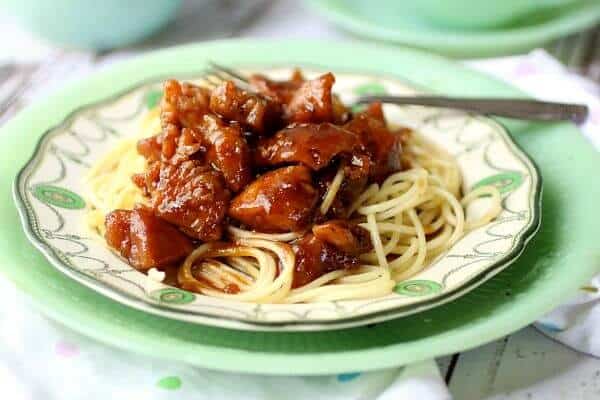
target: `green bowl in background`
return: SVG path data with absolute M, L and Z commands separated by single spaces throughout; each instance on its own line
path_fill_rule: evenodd
M 127 45 L 141 40 L 154 33 L 164 26 L 173 19 L 180 5 L 181 0 L 21 0 L 0 0 L 0 11 L 15 17 L 24 28 L 54 43 L 70 47 L 103 50 Z

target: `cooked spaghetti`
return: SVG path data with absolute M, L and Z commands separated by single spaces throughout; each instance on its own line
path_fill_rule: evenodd
M 255 303 L 292 303 L 372 298 L 389 294 L 397 283 L 418 273 L 470 231 L 486 224 L 499 215 L 501 199 L 497 188 L 487 185 L 461 196 L 461 173 L 453 157 L 415 132 L 405 128 L 395 129 L 388 127 L 379 104 L 372 104 L 363 112 L 352 114 L 331 91 L 334 79 L 330 73 L 308 81 L 297 71 L 289 81 L 272 81 L 260 75 L 252 76 L 250 90 L 243 90 L 229 80 L 213 89 L 168 80 L 160 109 L 153 109 L 144 117 L 139 131 L 121 142 L 93 166 L 87 177 L 88 224 L 139 271 L 163 270 L 166 274 L 165 283 L 210 296 Z M 488 203 L 488 211 L 474 219 L 465 219 L 467 205 L 483 196 Z

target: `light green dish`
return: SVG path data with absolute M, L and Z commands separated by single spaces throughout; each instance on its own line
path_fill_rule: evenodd
M 411 6 L 407 6 L 405 12 L 386 12 L 385 3 L 375 6 L 373 2 L 362 0 L 308 0 L 308 4 L 316 11 L 344 29 L 355 34 L 373 39 L 427 49 L 440 53 L 458 57 L 484 57 L 518 53 L 542 46 L 557 38 L 582 30 L 600 22 L 600 0 L 584 0 L 563 8 L 558 12 L 539 12 L 532 14 L 521 20 L 514 21 L 510 26 L 492 29 L 464 30 L 433 26 L 412 13 Z M 401 8 L 394 2 L 393 10 L 397 11 Z
M 0 10 L 15 17 L 23 27 L 35 33 L 49 41 L 64 46 L 100 50 L 104 50 L 127 45 L 141 40 L 158 31 L 174 18 L 182 0 L 129 0 L 125 2 L 118 0 L 54 0 L 50 1 L 30 0 L 0 0 Z
M 392 125 L 412 127 L 427 139 L 454 155 L 462 176 L 464 193 L 484 184 L 496 184 L 502 194 L 502 211 L 494 221 L 468 232 L 448 250 L 432 261 L 430 266 L 397 285 L 391 293 L 380 298 L 300 304 L 258 304 L 221 299 L 188 292 L 157 282 L 133 268 L 106 245 L 105 241 L 87 228 L 84 222 L 89 211 L 83 198 L 85 177 L 92 166 L 126 137 L 135 134 L 161 95 L 161 77 L 94 104 L 81 107 L 58 126 L 51 129 L 42 138 L 35 153 L 16 179 L 15 196 L 26 232 L 32 241 L 57 268 L 74 279 L 112 299 L 146 312 L 183 321 L 235 329 L 283 331 L 340 329 L 384 321 L 416 313 L 448 302 L 481 284 L 514 262 L 539 227 L 541 179 L 532 162 L 515 144 L 501 125 L 488 118 L 478 117 L 462 112 L 425 107 L 384 105 L 385 118 Z M 352 104 L 360 93 L 374 92 L 412 95 L 419 92 L 405 82 L 383 76 L 335 70 L 336 80 L 334 91 L 346 104 Z M 280 80 L 291 76 L 294 66 L 242 70 L 246 76 L 256 71 Z M 471 202 L 465 213 L 467 221 L 485 213 L 489 206 L 484 198 Z M 315 77 L 328 71 L 300 65 L 307 77 Z M 200 78 L 195 73 L 185 79 Z
M 600 269 L 599 225 L 589 223 L 594 208 L 600 200 L 600 186 L 590 185 L 600 167 L 600 157 L 571 124 L 549 124 L 503 121 L 516 140 L 537 162 L 544 176 L 543 221 L 540 231 L 516 263 L 470 293 L 448 304 L 422 313 L 369 327 L 333 331 L 293 333 L 244 332 L 191 324 L 150 315 L 119 304 L 93 292 L 56 271 L 28 241 L 20 228 L 17 213 L 11 198 L 11 184 L 20 166 L 25 164 L 41 134 L 59 123 L 74 110 L 86 104 L 92 104 L 153 77 L 187 74 L 210 59 L 227 65 L 276 64 L 323 65 L 335 70 L 352 70 L 397 77 L 445 94 L 515 96 L 523 95 L 506 85 L 438 57 L 413 50 L 351 43 L 347 44 L 306 41 L 222 41 L 161 51 L 120 65 L 96 75 L 30 107 L 2 129 L 3 146 L 0 150 L 2 158 L 0 181 L 3 199 L 0 205 L 0 271 L 22 288 L 47 315 L 78 331 L 122 348 L 220 370 L 277 374 L 320 374 L 367 370 L 389 367 L 461 351 L 501 337 L 528 324 L 566 299 Z

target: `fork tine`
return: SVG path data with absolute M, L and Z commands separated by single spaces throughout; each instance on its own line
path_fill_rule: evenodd
M 208 64 L 215 70 L 220 73 L 228 75 L 230 77 L 234 78 L 247 84 L 250 82 L 247 78 L 233 70 L 210 61 Z
M 233 81 L 235 85 L 248 92 L 256 94 L 254 89 L 251 86 L 246 79 L 242 80 L 237 77 L 243 78 L 240 74 L 232 75 L 228 72 L 221 70 L 216 67 L 211 67 L 206 70 L 207 77 L 211 76 L 211 81 L 218 85 L 225 81 Z
M 224 81 L 229 81 L 234 80 L 238 81 L 234 78 L 232 80 L 232 77 L 220 71 L 212 69 L 207 70 L 211 76 L 212 76 L 214 80 L 218 80 L 219 82 L 220 83 Z M 245 83 L 240 81 L 237 82 L 240 82 L 245 85 Z
M 211 90 L 212 90 L 217 87 L 216 86 L 213 82 L 208 79 L 209 75 L 203 75 L 199 80 L 200 85 L 206 87 Z
M 216 86 L 220 85 L 223 81 L 223 79 L 219 76 L 214 74 L 210 74 L 209 72 L 209 74 L 205 76 L 205 79 L 209 81 L 212 84 Z

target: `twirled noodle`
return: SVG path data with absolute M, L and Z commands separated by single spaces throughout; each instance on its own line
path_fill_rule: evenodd
M 121 140 L 118 144 L 99 160 L 95 162 L 84 178 L 84 184 L 86 188 L 84 195 L 86 202 L 90 207 L 87 216 L 87 223 L 89 227 L 103 235 L 105 230 L 104 223 L 105 215 L 115 209 L 132 209 L 136 203 L 146 203 L 147 199 L 143 195 L 141 191 L 131 180 L 132 175 L 144 170 L 146 162 L 144 158 L 138 154 L 136 144 L 139 139 L 153 135 L 160 130 L 159 111 L 156 107 L 146 115 L 142 121 L 140 129 L 136 134 Z
M 234 238 L 240 239 L 241 238 L 248 238 L 263 239 L 280 242 L 289 242 L 296 239 L 300 238 L 303 234 L 303 232 L 293 232 L 277 234 L 263 233 L 245 230 L 231 225 L 230 224 L 227 228 L 229 234 Z
M 497 188 L 490 186 L 479 187 L 461 197 L 462 180 L 459 168 L 453 157 L 413 131 L 404 148 L 403 161 L 411 167 L 389 176 L 380 184 L 372 184 L 350 205 L 348 217 L 369 231 L 374 250 L 361 256 L 362 266 L 354 270 L 338 270 L 327 273 L 300 287 L 292 288 L 296 254 L 289 243 L 301 237 L 305 232 L 273 234 L 250 231 L 229 225 L 226 230 L 232 242 L 225 245 L 212 243 L 202 244 L 190 254 L 179 268 L 178 281 L 182 288 L 210 296 L 240 301 L 262 303 L 293 303 L 372 298 L 389 294 L 397 282 L 407 279 L 423 270 L 434 259 L 444 253 L 467 232 L 487 224 L 501 212 L 501 197 Z M 145 161 L 136 151 L 136 140 L 159 132 L 158 110 L 154 109 L 143 121 L 141 131 L 134 137 L 126 138 L 95 164 L 86 176 L 86 197 L 90 206 L 87 221 L 90 227 L 100 234 L 104 234 L 104 216 L 114 209 L 131 209 L 135 203 L 148 201 L 131 181 L 130 176 L 144 169 Z M 327 213 L 344 180 L 344 171 L 340 166 L 318 210 L 323 214 Z M 477 218 L 465 218 L 465 209 L 480 198 L 489 203 L 487 210 Z

